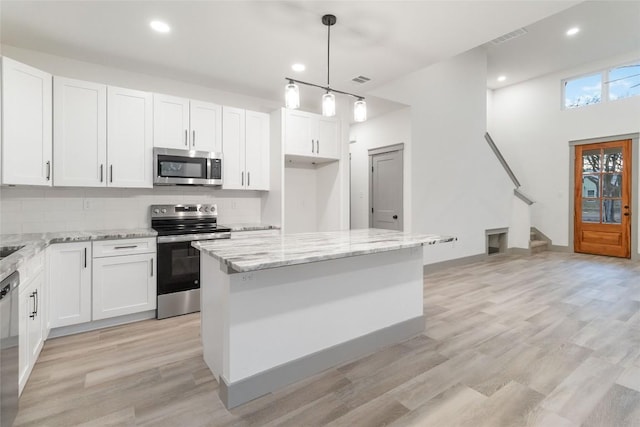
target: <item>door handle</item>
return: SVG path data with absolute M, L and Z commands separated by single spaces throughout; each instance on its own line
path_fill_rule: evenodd
M 627 216 L 631 215 L 627 212 L 626 212 L 622 215 Z
M 100 182 L 103 182 L 104 168 L 104 164 L 101 164 L 100 167 Z
M 195 148 L 196 134 L 195 130 L 194 129 L 192 132 L 192 144 Z
M 150 272 L 150 276 L 153 277 L 154 275 L 154 260 L 152 257 L 151 259 L 150 262 L 151 260 L 150 267 L 151 265 Z
M 625 204 L 624 209 L 629 209 L 629 207 L 630 206 L 626 205 Z
M 35 310 L 34 315 L 38 316 L 37 315 L 39 310 L 39 300 L 37 288 L 34 292 L 35 296 Z
M 394 219 L 398 219 L 398 215 L 393 215 L 392 219 L 393 218 Z
M 46 164 L 47 169 L 46 176 L 46 180 L 49 181 L 51 176 L 51 161 L 47 161 Z
M 35 291 L 29 295 L 29 298 L 33 298 L 33 309 L 30 315 L 28 316 L 32 319 L 36 318 L 35 317 L 36 312 L 35 309 Z
M 188 146 L 188 131 L 189 130 L 185 129 L 185 146 Z
M 311 142 L 312 142 L 311 146 L 312 144 L 312 153 L 316 152 L 314 150 L 314 141 L 312 138 Z
M 110 181 L 112 184 L 113 180 L 113 166 L 111 163 L 110 168 Z
M 85 246 L 84 251 L 84 267 L 86 270 L 87 266 L 87 249 Z

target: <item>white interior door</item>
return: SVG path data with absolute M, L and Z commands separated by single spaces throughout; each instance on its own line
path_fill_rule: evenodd
M 370 191 L 370 199 L 371 217 L 370 226 L 374 228 L 387 229 L 400 231 L 403 230 L 403 177 L 402 150 L 399 150 L 370 155 L 371 170 Z

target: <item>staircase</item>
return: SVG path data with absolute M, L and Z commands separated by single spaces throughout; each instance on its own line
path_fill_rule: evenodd
M 533 227 L 531 227 L 530 232 L 530 240 L 529 244 L 530 254 L 534 254 L 545 251 L 549 250 L 550 244 L 550 240 L 545 236 Z

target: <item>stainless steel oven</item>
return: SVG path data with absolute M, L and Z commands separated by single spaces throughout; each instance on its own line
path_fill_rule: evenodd
M 192 205 L 151 205 L 151 227 L 158 232 L 157 245 L 157 319 L 200 311 L 200 253 L 190 246 L 193 240 L 203 240 L 226 239 L 230 238 L 230 229 L 217 226 L 217 205 L 199 204 Z
M 18 383 L 19 363 L 19 309 L 18 302 L 19 272 L 14 272 L 0 283 L 0 427 L 8 427 L 12 426 L 18 410 L 19 387 Z
M 222 154 L 213 152 L 183 150 L 160 148 L 154 148 L 154 185 L 187 185 L 222 186 Z

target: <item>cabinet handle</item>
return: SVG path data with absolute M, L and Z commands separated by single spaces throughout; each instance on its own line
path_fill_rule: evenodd
M 35 291 L 29 295 L 29 298 L 33 298 L 33 309 L 30 315 L 28 316 L 32 319 L 34 319 L 36 314 L 35 307 Z
M 251 186 L 250 185 L 250 172 L 247 172 L 247 187 Z
M 86 270 L 87 266 L 87 249 L 85 246 L 84 251 L 84 267 Z
M 101 164 L 100 167 L 100 182 L 103 182 L 104 174 L 104 164 Z
M 117 250 L 122 249 L 132 249 L 137 247 L 137 245 L 131 245 L 127 246 L 116 246 L 113 248 Z
M 112 184 L 113 180 L 113 166 L 111 163 L 110 168 L 110 181 Z
M 150 276 L 153 277 L 154 275 L 154 266 L 153 268 L 154 262 L 152 257 L 151 259 L 150 262 L 151 260 L 150 267 L 151 265 L 150 272 Z
M 47 169 L 46 174 L 46 180 L 49 181 L 51 176 L 51 161 L 47 161 L 46 164 Z
M 316 140 L 316 146 L 317 146 L 316 150 L 316 154 L 319 154 L 319 140 Z
M 34 291 L 35 295 L 35 310 L 34 314 L 37 316 L 38 315 L 39 307 L 39 302 L 38 291 L 36 290 Z
M 185 129 L 185 146 L 188 146 L 188 131 L 189 130 Z
M 311 140 L 312 144 L 312 153 L 314 153 L 314 140 L 313 139 Z
M 241 185 L 244 186 L 244 172 L 241 172 Z
M 193 130 L 192 133 L 193 134 L 192 141 L 192 146 L 194 146 L 195 148 L 196 134 L 195 130 Z

